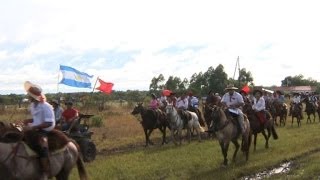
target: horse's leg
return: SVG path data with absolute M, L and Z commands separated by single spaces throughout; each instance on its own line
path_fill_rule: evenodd
M 155 145 L 154 144 L 150 139 L 150 136 L 154 129 L 149 129 L 149 132 L 147 134 L 148 143 L 151 145 Z
M 256 151 L 256 145 L 257 137 L 257 133 L 254 133 L 254 151 Z
M 223 142 L 219 142 L 222 152 L 222 153 L 224 157 L 224 161 L 223 163 L 226 167 L 228 163 L 227 155 L 229 143 L 226 143 L 226 144 L 222 141 Z
M 63 169 L 55 176 L 56 178 L 56 180 L 68 180 L 69 178 L 70 171 L 68 172 L 64 169 Z
M 162 126 L 160 127 L 159 128 L 160 132 L 161 130 L 162 136 L 162 145 L 165 144 L 166 134 L 166 126 Z
M 235 162 L 236 156 L 240 146 L 237 140 L 238 139 L 236 139 L 232 140 L 232 141 L 235 146 L 235 150 L 233 156 L 233 162 Z
M 187 129 L 187 133 L 188 143 L 192 142 L 191 141 L 191 128 L 193 127 L 188 127 Z
M 174 144 L 177 145 L 177 143 L 175 137 L 175 133 L 173 128 L 171 128 L 171 138 Z
M 290 125 L 294 126 L 293 125 L 294 116 L 292 114 L 292 124 Z
M 271 135 L 270 129 L 266 130 L 268 131 L 268 135 L 266 135 L 265 130 L 262 130 L 262 135 L 264 136 L 265 140 L 265 146 L 266 150 L 269 146 L 268 145 L 268 141 Z
M 146 142 L 145 147 L 147 147 L 149 143 L 148 137 L 148 133 L 146 128 L 144 128 L 145 138 L 145 144 Z
M 182 128 L 178 130 L 179 141 L 179 145 L 183 144 L 182 143 Z

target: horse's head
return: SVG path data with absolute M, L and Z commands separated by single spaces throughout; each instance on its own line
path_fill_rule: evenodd
M 141 103 L 137 103 L 137 105 L 136 105 L 131 113 L 132 115 L 136 115 L 137 114 L 142 113 L 144 108 L 143 107 L 143 103 L 139 102 Z
M 254 112 L 253 108 L 252 107 L 251 103 L 245 103 L 245 105 L 243 107 L 243 113 L 246 114 L 253 114 Z
M 166 114 L 170 114 L 173 113 L 174 109 L 174 107 L 172 103 L 169 104 L 168 103 L 165 109 Z
M 212 122 L 211 127 L 212 125 L 215 129 L 222 123 L 220 122 L 226 119 L 226 116 L 222 108 L 218 106 L 214 105 L 211 109 L 211 116 Z

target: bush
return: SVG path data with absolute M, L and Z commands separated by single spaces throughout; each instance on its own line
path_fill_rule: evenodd
M 98 116 L 94 116 L 93 118 L 92 116 L 91 122 L 91 126 L 94 127 L 102 127 L 103 123 L 102 117 Z

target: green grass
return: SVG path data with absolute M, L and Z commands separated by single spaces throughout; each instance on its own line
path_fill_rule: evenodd
M 240 152 L 235 163 L 231 162 L 231 158 L 234 148 L 230 145 L 228 157 L 230 162 L 228 167 L 224 168 L 220 166 L 223 159 L 220 148 L 216 140 L 205 140 L 202 142 L 192 141 L 189 145 L 185 140 L 182 146 L 176 146 L 171 143 L 163 146 L 156 146 L 144 149 L 134 150 L 131 152 L 106 156 L 98 156 L 94 162 L 86 164 L 88 173 L 91 179 L 185 179 L 235 179 L 258 172 L 277 165 L 285 160 L 289 160 L 309 151 L 320 147 L 320 140 L 319 131 L 320 127 L 319 123 L 308 125 L 303 121 L 302 127 L 298 128 L 296 122 L 292 128 L 290 124 L 285 127 L 277 128 L 279 139 L 277 140 L 270 139 L 270 149 L 264 149 L 264 141 L 261 134 L 259 135 L 257 145 L 257 151 L 253 153 L 251 147 L 249 161 L 245 162 L 244 155 Z M 316 164 L 320 161 L 319 157 L 315 163 L 306 169 L 299 169 L 296 174 L 305 174 L 301 177 L 313 177 L 320 174 L 316 170 Z M 72 179 L 78 179 L 78 175 L 74 171 L 72 175 Z M 314 159 L 313 156 L 303 162 L 307 162 Z M 297 176 L 293 173 L 292 177 Z M 283 177 L 279 176 L 280 180 Z

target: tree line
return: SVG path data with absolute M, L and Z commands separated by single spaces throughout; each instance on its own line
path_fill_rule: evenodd
M 204 72 L 197 72 L 191 75 L 190 79 L 177 77 L 172 75 L 170 75 L 167 80 L 162 73 L 157 76 L 152 78 L 149 87 L 149 91 L 132 90 L 122 91 L 114 91 L 109 95 L 100 92 L 60 93 L 62 92 L 56 93 L 46 94 L 46 96 L 49 101 L 53 99 L 58 99 L 62 97 L 67 100 L 89 104 L 102 104 L 109 101 L 116 101 L 123 102 L 121 101 L 134 102 L 143 102 L 148 95 L 149 97 L 151 93 L 155 93 L 159 95 L 163 89 L 168 89 L 179 94 L 186 93 L 190 91 L 197 96 L 206 96 L 210 90 L 222 94 L 225 88 L 229 84 L 234 84 L 236 87 L 241 88 L 246 84 L 252 87 L 254 86 L 254 78 L 250 71 L 249 71 L 244 68 L 241 68 L 237 79 L 230 78 L 225 71 L 223 65 L 219 64 L 216 68 L 211 66 Z M 317 93 L 320 93 L 320 83 L 311 78 L 306 78 L 300 74 L 293 76 L 286 76 L 281 82 L 281 86 L 317 86 Z M 4 105 L 21 104 L 26 95 L 22 94 L 10 94 L 8 95 L 0 95 L 0 105 Z

